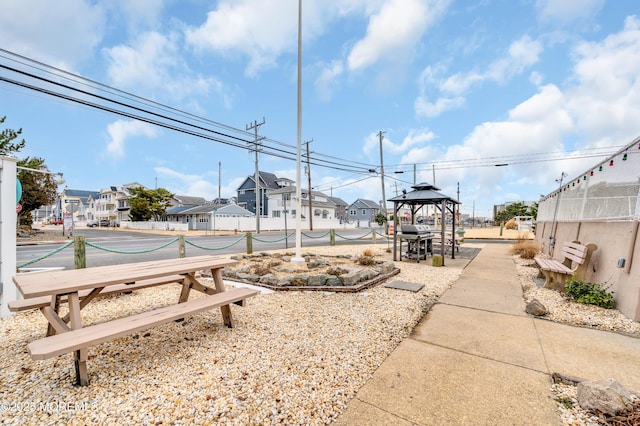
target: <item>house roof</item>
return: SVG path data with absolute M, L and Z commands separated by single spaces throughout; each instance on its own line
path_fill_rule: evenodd
M 276 189 L 281 188 L 277 181 L 283 180 L 276 177 L 276 175 L 272 173 L 259 171 L 260 184 L 260 188 L 271 189 Z M 242 183 L 238 188 L 239 191 L 242 188 L 251 189 L 255 189 L 255 175 L 249 175 Z M 247 185 L 246 186 L 247 182 L 252 182 L 251 186 Z
M 222 214 L 234 216 L 255 216 L 254 213 L 235 204 L 230 204 L 219 207 L 215 210 L 216 214 Z
M 333 197 L 332 196 L 328 197 L 336 206 L 341 207 L 348 207 L 348 205 L 345 201 L 338 197 Z
M 380 209 L 380 205 L 377 203 L 373 201 L 364 199 L 358 199 L 352 203 L 349 207 L 350 208 L 356 208 L 375 209 Z
M 166 210 L 165 215 L 173 215 L 184 214 L 185 211 L 193 208 L 193 206 L 176 206 Z
M 205 204 L 206 200 L 202 197 L 187 196 L 179 195 L 175 195 L 173 198 L 179 202 L 181 204 L 185 206 L 201 206 Z

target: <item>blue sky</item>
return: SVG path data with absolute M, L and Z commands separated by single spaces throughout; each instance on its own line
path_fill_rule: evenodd
M 638 0 L 477 0 L 303 0 L 302 87 L 302 142 L 310 140 L 312 187 L 350 202 L 358 198 L 381 200 L 381 176 L 366 170 L 380 171 L 379 131 L 383 132 L 383 151 L 387 199 L 413 184 L 414 167 L 417 181 L 433 183 L 454 198 L 459 187 L 463 213 L 487 216 L 494 204 L 522 200 L 536 200 L 554 189 L 562 170 L 573 176 L 601 161 L 640 134 L 640 8 Z M 243 141 L 253 137 L 244 130 L 252 123 L 266 121 L 259 129 L 265 151 L 259 156 L 260 169 L 296 180 L 296 162 L 267 154 L 268 149 L 291 159 L 297 144 L 297 0 L 149 0 L 145 1 L 5 0 L 0 18 L 0 65 L 68 83 L 66 71 L 173 108 L 166 114 L 195 124 L 195 116 L 209 120 L 198 124 Z M 63 172 L 68 188 L 89 190 L 135 182 L 151 187 L 160 186 L 178 194 L 216 199 L 220 183 L 222 197 L 232 196 L 244 178 L 254 172 L 254 155 L 247 150 L 99 110 L 0 80 L 0 116 L 7 116 L 4 127 L 21 128 L 28 147 L 19 155 L 43 157 L 51 171 Z M 0 78 L 43 85 L 6 68 L 0 68 Z M 94 86 L 72 84 L 90 92 L 106 95 Z M 24 58 L 57 68 L 55 73 Z

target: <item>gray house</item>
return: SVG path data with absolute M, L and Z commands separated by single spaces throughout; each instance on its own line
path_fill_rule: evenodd
M 348 214 L 347 210 L 349 206 L 345 201 L 338 197 L 329 196 L 329 200 L 335 205 L 335 218 L 340 220 L 342 222 L 347 220 Z
M 347 217 L 350 222 L 374 222 L 375 217 L 380 211 L 380 205 L 374 201 L 363 199 L 358 199 L 354 202 L 348 206 Z
M 288 179 L 280 179 L 274 174 L 260 171 L 258 185 L 260 204 L 260 216 L 267 216 L 269 211 L 268 204 L 268 199 L 266 195 L 267 191 L 281 188 L 282 186 L 286 186 L 286 182 L 292 182 Z M 255 214 L 256 212 L 256 189 L 255 176 L 251 175 L 246 178 L 237 190 L 237 205 Z

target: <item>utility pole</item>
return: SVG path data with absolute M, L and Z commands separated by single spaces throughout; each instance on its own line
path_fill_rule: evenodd
M 303 143 L 306 144 L 307 170 L 308 180 L 308 191 L 309 213 L 309 230 L 312 231 L 313 229 L 312 216 L 313 218 L 312 205 L 312 195 L 311 178 L 310 165 L 310 161 L 309 142 L 313 142 L 313 138 L 310 140 Z
M 218 204 L 222 203 L 221 202 L 221 163 L 219 160 L 218 167 L 219 165 L 218 182 Z
M 433 184 L 434 186 L 436 185 L 435 170 L 435 164 L 432 165 L 433 180 Z
M 457 183 L 457 200 L 459 203 L 460 190 L 460 186 L 458 181 Z
M 251 124 L 246 126 L 246 130 L 248 131 L 252 129 L 254 130 L 255 158 L 255 195 L 256 233 L 260 234 L 260 212 L 261 208 L 260 201 L 260 187 L 259 164 L 258 162 L 259 158 L 259 142 L 265 138 L 263 137 L 258 137 L 258 130 L 261 125 L 265 124 L 265 120 L 263 116 L 263 120 L 260 124 L 256 121 Z
M 416 183 L 416 165 L 414 162 L 413 167 L 413 184 L 415 187 Z
M 387 215 L 386 205 L 385 186 L 384 176 L 383 153 L 383 146 L 382 148 L 383 134 L 387 132 L 379 131 L 378 136 L 379 136 L 380 154 L 381 175 L 382 193 L 382 212 L 386 219 Z
M 475 201 L 473 201 L 472 216 L 472 228 L 476 227 L 475 226 Z

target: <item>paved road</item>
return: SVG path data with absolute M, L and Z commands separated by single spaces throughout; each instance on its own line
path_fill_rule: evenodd
M 112 264 L 136 262 L 177 257 L 179 245 L 175 236 L 160 235 L 149 233 L 87 229 L 76 229 L 76 235 L 84 236 L 87 242 L 86 257 L 88 267 Z M 60 250 L 66 243 L 62 240 L 46 244 L 17 246 L 17 262 L 19 266 L 38 259 L 25 267 L 34 268 L 63 267 L 67 269 L 73 268 L 74 260 L 74 251 L 73 244 Z M 246 238 L 242 235 L 191 235 L 185 238 L 187 256 L 194 256 L 206 254 L 220 255 L 221 254 L 246 253 Z M 253 234 L 253 252 L 288 248 L 295 251 L 295 235 L 290 234 L 287 242 L 284 238 L 284 232 Z M 371 229 L 357 229 L 355 230 L 340 230 L 336 232 L 336 244 L 371 244 Z M 330 244 L 328 230 L 303 232 L 302 247 L 325 246 Z M 378 236 L 379 243 L 384 244 L 383 240 Z

